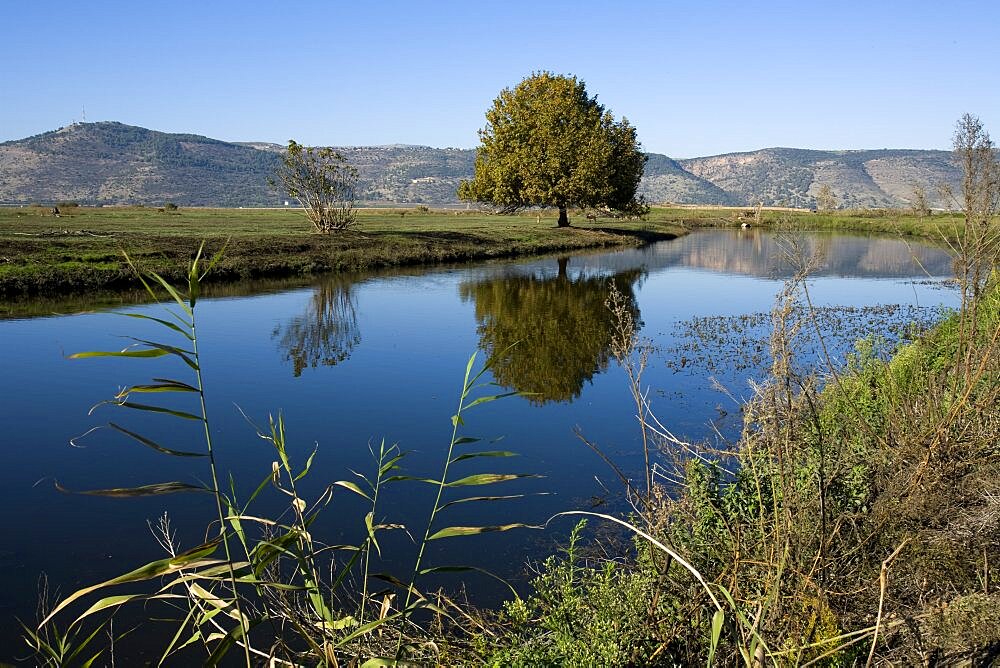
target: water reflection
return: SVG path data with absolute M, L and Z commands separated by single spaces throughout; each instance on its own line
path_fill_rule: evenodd
M 338 275 L 326 278 L 316 286 L 303 313 L 276 327 L 272 336 L 278 340 L 278 346 L 285 360 L 292 363 L 294 376 L 299 377 L 305 368 L 315 368 L 319 366 L 333 366 L 347 359 L 353 350 L 362 341 L 358 324 L 356 298 L 352 291 L 353 279 Z
M 952 276 L 952 259 L 948 253 L 932 246 L 910 242 L 898 237 L 866 237 L 817 232 L 794 232 L 778 233 L 768 230 L 752 229 L 748 230 L 702 230 L 671 242 L 656 244 L 635 252 L 642 255 L 642 262 L 650 272 L 670 268 L 684 268 L 764 278 L 787 278 L 794 272 L 786 258 L 788 248 L 793 245 L 807 257 L 816 256 L 821 260 L 812 275 L 860 278 L 899 278 L 926 275 L 938 277 Z M 623 253 L 609 260 L 617 270 L 633 266 L 636 260 L 631 253 Z
M 607 367 L 613 326 L 611 313 L 605 304 L 610 284 L 614 284 L 624 297 L 637 323 L 640 315 L 635 296 L 635 285 L 645 272 L 637 267 L 611 275 L 579 273 L 571 278 L 568 268 L 569 258 L 559 258 L 557 275 L 540 270 L 529 274 L 507 273 L 482 280 L 462 282 L 458 289 L 463 301 L 474 301 L 480 347 L 489 355 L 512 348 L 493 368 L 494 379 L 505 387 L 530 394 L 529 399 L 536 404 L 558 401 L 569 401 L 580 396 L 584 383 Z
M 738 408 L 715 390 L 711 375 L 739 397 L 748 396 L 747 380 L 765 361 L 743 365 L 715 355 L 713 368 L 686 346 L 685 323 L 693 323 L 713 336 L 740 335 L 741 354 L 756 352 L 753 314 L 767 314 L 779 285 L 759 279 L 773 274 L 776 240 L 766 231 L 699 230 L 684 238 L 644 248 L 576 255 L 561 262 L 553 257 L 470 265 L 392 270 L 322 279 L 305 290 L 303 280 L 206 287 L 198 331 L 212 366 L 208 409 L 216 423 L 220 459 L 248 494 L 272 461 L 265 446 L 247 448 L 252 432 L 233 404 L 257 419 L 280 407 L 294 429 L 292 459 L 303 462 L 319 442 L 314 492 L 350 468 L 367 471 L 371 464 L 366 442 L 382 437 L 418 451 L 408 471 L 420 475 L 436 467 L 460 372 L 472 348 L 501 349 L 515 340 L 526 340 L 496 371 L 496 380 L 514 389 L 538 392 L 533 403 L 513 399 L 476 414 L 469 433 L 507 437 L 532 462 L 524 469 L 546 476 L 543 496 L 532 497 L 519 512 L 526 522 L 541 521 L 605 491 L 593 478 L 609 474 L 606 464 L 586 453 L 573 434 L 574 424 L 611 451 L 629 474 L 642 471 L 642 449 L 622 375 L 615 373 L 606 348 L 611 327 L 603 304 L 609 277 L 627 297 L 658 350 L 643 378 L 655 407 L 677 435 L 696 440 L 715 434 L 721 407 L 729 411 L 731 434 L 740 429 Z M 54 478 L 92 487 L 173 479 L 196 483 L 187 463 L 171 457 L 151 479 L 149 449 L 106 446 L 72 449 L 66 442 L 95 425 L 86 409 L 118 385 L 146 373 L 126 363 L 66 363 L 63 352 L 121 347 L 119 334 L 136 333 L 137 323 L 105 314 L 30 319 L 32 315 L 126 306 L 145 298 L 140 292 L 70 300 L 0 301 L 0 338 L 8 349 L 0 376 L 6 432 L 18 435 L 0 470 L 0 583 L 5 624 L 0 625 L 0 663 L 21 643 L 14 617 L 31 620 L 37 600 L 36 574 L 44 569 L 63 592 L 106 579 L 163 555 L 148 533 L 146 521 L 167 507 L 188 546 L 203 538 L 203 500 L 192 497 L 152 497 L 129 503 L 64 496 L 35 481 Z M 949 275 L 950 257 L 939 249 L 891 240 L 804 234 L 802 242 L 824 247 L 828 266 L 853 279 L 830 277 L 812 283 L 817 305 L 876 309 L 857 329 L 878 335 L 917 318 L 905 309 L 895 318 L 878 304 L 954 305 L 955 297 L 910 260 L 915 254 L 931 274 Z M 511 577 L 520 571 L 524 558 L 539 556 L 534 532 L 522 538 L 512 533 L 475 537 L 499 542 L 468 544 L 485 558 L 477 564 Z M 325 513 L 317 520 L 316 535 L 344 543 L 358 527 L 354 513 Z M 392 512 L 405 522 L 419 521 L 424 497 L 402 485 Z M 505 504 L 487 504 L 456 523 L 501 524 L 511 521 Z M 832 313 L 819 327 L 850 340 L 856 338 L 841 313 Z M 148 434 L 163 433 L 159 415 L 143 414 L 129 427 Z M 161 317 L 162 306 L 137 306 L 131 312 Z M 697 340 L 701 353 L 715 351 L 716 342 Z M 46 387 L 45 401 L 23 388 Z M 337 396 L 338 413 L 330 413 L 330 396 Z M 902 280 L 881 280 L 899 269 Z M 121 665 L 131 663 L 117 647 Z M 234 298 L 258 290 L 253 299 Z M 107 534 L 119 538 L 109 548 Z

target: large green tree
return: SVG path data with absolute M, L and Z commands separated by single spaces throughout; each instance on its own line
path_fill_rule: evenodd
M 461 199 L 488 203 L 509 212 L 525 207 L 538 206 L 559 208 L 559 227 L 569 226 L 568 207 L 593 207 L 628 213 L 640 213 L 646 206 L 636 193 L 646 160 L 633 128 L 624 117 L 620 122 L 587 92 L 584 82 L 574 77 L 541 72 L 524 79 L 513 90 L 504 88 L 486 114 L 487 124 L 479 133 L 481 144 L 477 151 L 474 179 L 460 183 L 458 194 Z

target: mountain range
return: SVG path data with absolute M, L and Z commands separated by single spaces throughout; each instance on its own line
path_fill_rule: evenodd
M 281 206 L 284 200 L 267 184 L 281 158 L 283 146 L 269 143 L 226 142 L 191 134 L 165 133 L 115 122 L 75 123 L 28 138 L 0 143 L 0 203 L 9 205 L 73 201 L 83 204 L 161 204 L 168 201 L 187 206 Z M 828 185 L 840 208 L 911 207 L 916 186 L 923 187 L 930 207 L 951 208 L 939 186 L 958 190 L 962 174 L 948 151 L 904 149 L 826 151 L 786 148 L 769 148 L 756 151 L 678 160 L 650 152 L 639 191 L 652 203 L 744 205 L 761 201 L 766 205 L 813 207 L 820 189 Z M 359 172 L 359 200 L 369 204 L 457 204 L 456 189 L 460 181 L 472 177 L 475 150 L 404 145 L 336 147 Z

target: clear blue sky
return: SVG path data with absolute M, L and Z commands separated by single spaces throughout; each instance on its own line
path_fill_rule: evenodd
M 216 0 L 155 2 L 0 0 L 0 141 L 32 135 L 80 120 L 114 120 L 170 132 L 191 132 L 225 140 L 340 145 L 401 143 L 475 147 L 486 109 L 499 91 L 537 70 L 576 74 L 617 116 L 626 115 L 637 128 L 645 149 L 681 158 L 774 146 L 813 148 L 948 148 L 955 120 L 966 111 L 977 114 L 1000 139 L 1000 4 L 997 0 L 730 2 L 703 0 L 650 2 L 566 1 L 435 2 L 275 0 L 271 2 Z

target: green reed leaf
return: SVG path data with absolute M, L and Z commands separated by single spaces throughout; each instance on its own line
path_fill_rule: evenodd
M 457 462 L 469 459 L 483 457 L 509 457 L 518 456 L 518 454 L 510 451 L 502 451 L 499 450 L 495 451 L 485 451 L 463 454 L 452 459 L 450 463 L 457 463 Z
M 427 483 L 436 485 L 441 483 L 437 479 L 424 478 L 406 475 L 395 475 L 385 478 L 384 482 L 411 481 Z
M 401 453 L 396 455 L 384 463 L 379 467 L 378 476 L 383 476 L 390 471 L 400 468 L 396 465 L 401 459 L 405 457 L 406 453 Z
M 207 667 L 218 666 L 228 652 L 236 643 L 244 638 L 247 628 L 240 624 L 230 629 L 216 646 L 203 665 Z M 256 625 L 256 621 L 249 623 L 251 627 Z
M 204 241 L 202 241 L 195 257 L 191 263 L 188 274 L 188 283 L 189 289 L 188 293 L 189 305 L 193 309 L 200 294 L 200 279 L 198 270 L 198 266 L 201 259 L 204 248 Z
M 118 351 L 89 351 L 74 353 L 68 356 L 68 359 L 82 359 L 98 357 L 115 357 L 138 358 L 156 358 L 171 354 L 166 351 L 158 349 L 133 349 L 131 347 Z
M 451 487 L 485 485 L 508 481 L 521 478 L 537 478 L 542 476 L 535 474 L 505 474 L 483 473 L 468 476 L 454 481 L 449 482 L 444 486 Z
M 94 585 L 80 589 L 64 599 L 39 623 L 39 628 L 43 627 L 57 614 L 78 599 L 90 593 L 107 587 L 134 582 L 149 580 L 176 572 L 185 569 L 192 569 L 202 565 L 212 565 L 219 564 L 218 560 L 208 559 L 217 549 L 221 541 L 221 537 L 209 542 L 198 546 L 175 556 L 151 562 L 127 573 Z
M 77 644 L 77 648 L 64 658 L 66 664 L 70 664 L 83 652 L 90 643 L 105 626 L 107 622 L 102 622 L 91 632 L 89 636 L 81 642 Z M 91 665 L 104 652 L 104 648 L 101 648 L 87 660 L 81 663 L 81 668 Z
M 251 551 L 251 558 L 254 574 L 259 578 L 267 565 L 283 554 L 296 558 L 286 547 L 301 538 L 301 531 L 291 528 L 288 532 L 270 540 L 260 540 Z
M 159 413 L 172 415 L 176 417 L 198 421 L 202 421 L 202 417 L 191 413 L 170 409 L 163 407 L 136 403 L 129 401 L 114 401 L 101 403 L 110 403 L 119 406 L 132 409 Z
M 477 357 L 479 352 L 474 352 L 470 357 L 467 363 L 467 367 L 466 367 L 463 385 L 463 389 L 467 390 L 470 384 L 469 379 Z
M 188 592 L 195 597 L 202 600 L 208 605 L 218 610 L 235 621 L 245 624 L 249 621 L 239 611 L 235 599 L 223 598 L 213 592 L 208 590 L 197 582 L 191 582 L 187 589 Z
M 512 524 L 485 526 L 458 526 L 448 527 L 440 530 L 428 537 L 428 540 L 432 540 L 451 537 L 464 536 L 492 532 L 502 532 L 517 528 L 529 528 L 540 529 L 542 527 L 520 523 L 512 523 Z
M 366 493 L 355 483 L 348 481 L 337 481 L 331 484 L 342 487 L 351 491 L 361 496 L 370 501 L 372 500 L 370 496 Z
M 516 392 L 511 392 L 480 397 L 467 404 L 462 407 L 462 410 L 465 411 L 482 404 L 509 397 L 518 395 L 521 393 L 514 391 Z
M 337 639 L 335 646 L 342 646 L 359 637 L 367 634 L 377 629 L 383 625 L 394 621 L 403 615 L 403 612 L 397 612 L 382 618 L 377 619 L 367 623 L 359 627 L 351 633 L 343 637 Z M 401 665 L 398 661 L 394 661 L 392 665 L 400 666 Z
M 484 496 L 479 496 L 467 497 L 451 501 L 441 506 L 440 510 L 443 510 L 448 507 L 454 505 L 468 502 L 495 501 L 515 499 L 528 496 L 524 494 L 516 494 L 514 495 Z
M 231 237 L 226 239 L 225 243 L 223 245 L 211 258 L 199 277 L 199 281 L 203 280 L 208 274 L 223 258 L 231 240 Z
M 162 665 L 171 654 L 197 641 L 201 638 L 201 634 L 199 630 L 195 630 L 188 640 L 182 644 L 178 645 L 184 631 L 193 617 L 196 610 L 196 606 L 190 606 L 185 617 L 177 627 L 176 631 L 170 642 L 163 651 L 158 665 Z
M 186 301 L 172 285 L 156 272 L 151 271 L 147 274 L 155 279 L 170 295 L 174 300 L 184 311 L 189 317 L 193 317 L 193 312 L 186 302 Z
M 478 442 L 482 439 L 478 438 L 472 437 L 458 437 L 453 443 L 453 445 L 460 445 Z
M 410 586 L 400 580 L 395 576 L 389 573 L 381 572 L 369 574 L 369 577 L 389 583 L 401 589 L 406 590 Z M 423 596 L 414 588 L 412 588 L 413 593 L 419 596 Z
M 167 381 L 148 384 L 143 384 L 127 387 L 119 392 L 118 397 L 124 397 L 132 393 L 158 393 L 169 392 L 196 393 L 199 391 L 192 386 L 178 381 Z
M 113 314 L 128 317 L 152 321 L 168 328 L 184 336 L 188 339 L 193 341 L 194 339 L 190 333 L 177 325 L 166 320 L 150 316 L 144 314 L 120 312 L 112 312 Z
M 375 529 L 373 525 L 373 512 L 368 512 L 365 517 L 365 523 L 369 539 L 374 546 L 379 556 L 381 556 L 380 547 L 375 535 Z
M 69 494 L 88 495 L 125 498 L 161 495 L 188 491 L 206 492 L 211 491 L 203 487 L 175 481 L 151 484 L 129 488 L 115 488 L 91 490 L 82 490 L 78 491 L 70 490 L 60 485 L 58 481 L 54 481 L 55 487 L 58 491 Z
M 197 372 L 198 366 L 192 357 L 195 353 L 172 345 L 133 337 L 128 337 L 130 339 L 147 346 L 152 349 L 162 350 L 166 353 L 180 358 L 191 368 Z
M 719 643 L 725 619 L 725 614 L 723 610 L 719 609 L 714 613 L 711 624 L 711 631 L 710 644 L 707 662 L 709 668 L 713 665 L 715 653 Z
M 173 456 L 184 457 L 204 457 L 208 454 L 174 450 L 160 445 L 153 441 L 139 434 L 129 430 L 114 423 L 108 423 L 109 427 L 128 436 L 143 445 L 161 453 Z
M 120 595 L 103 598 L 95 603 L 77 618 L 71 625 L 75 625 L 85 618 L 103 610 L 121 605 L 129 601 L 142 596 L 139 594 L 130 594 L 128 595 Z
M 305 463 L 304 467 L 300 473 L 294 478 L 294 481 L 298 481 L 309 473 L 314 459 L 318 451 L 318 445 L 317 445 L 307 459 Z

